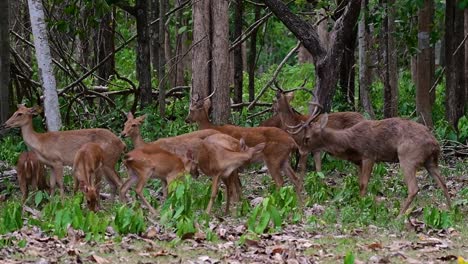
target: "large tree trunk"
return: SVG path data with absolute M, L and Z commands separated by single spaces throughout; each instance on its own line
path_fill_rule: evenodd
M 166 60 L 165 55 L 166 57 L 166 34 L 165 27 L 166 17 L 165 15 L 167 7 L 167 0 L 159 0 L 159 19 L 160 17 L 159 24 L 159 41 L 160 47 L 165 51 L 158 54 L 160 55 L 158 68 L 159 86 L 159 94 L 158 98 L 160 115 L 163 119 L 165 116 L 166 82 L 167 79 L 165 75 Z M 167 41 L 171 41 L 168 38 Z M 170 52 L 170 47 L 169 50 Z
M 242 51 L 243 45 L 239 45 L 233 50 L 234 62 L 234 99 L 233 97 L 235 103 L 242 103 L 243 85 L 243 60 Z M 233 39 L 237 39 L 242 34 L 243 10 L 243 0 L 238 0 L 236 3 L 234 23 L 234 34 Z
M 140 98 L 141 108 L 151 104 L 153 100 L 152 99 L 151 74 L 150 59 L 150 44 L 148 22 L 148 4 L 147 0 L 137 0 L 135 6 L 135 14 L 131 14 L 136 17 L 137 35 L 137 60 L 136 62 L 137 78 L 139 82 Z
M 464 112 L 465 96 L 465 92 L 463 72 L 463 68 L 464 58 L 463 49 L 459 49 L 456 54 L 453 54 L 463 38 L 463 11 L 457 8 L 455 0 L 446 0 L 445 43 L 446 76 L 446 101 L 445 101 L 447 121 L 455 128 L 457 128 L 458 121 Z
M 360 100 L 364 110 L 372 119 L 375 119 L 375 114 L 373 109 L 371 100 L 369 94 L 369 90 L 371 83 L 371 72 L 369 68 L 369 40 L 370 34 L 368 26 L 366 20 L 368 14 L 367 5 L 369 0 L 363 0 L 361 4 L 361 12 L 362 14 L 361 19 L 359 22 L 358 35 L 359 57 L 359 84 Z
M 115 51 L 114 41 L 115 25 L 114 21 L 113 8 L 108 13 L 104 15 L 100 23 L 99 28 L 99 32 L 96 45 L 97 49 L 97 60 L 96 64 L 98 64 L 105 58 L 110 54 L 112 54 L 110 59 L 109 59 L 101 66 L 97 69 L 97 75 L 102 79 L 98 79 L 98 83 L 102 85 L 106 85 L 109 78 L 115 71 L 115 60 L 114 49 Z
M 430 92 L 432 76 L 431 69 L 431 49 L 430 44 L 431 22 L 431 6 L 434 2 L 431 0 L 424 0 L 424 7 L 418 11 L 418 48 L 420 52 L 417 56 L 417 68 L 418 74 L 416 94 L 416 107 L 418 115 L 420 118 L 420 122 L 430 127 L 433 127 L 432 116 L 432 109 L 430 97 Z
M 247 60 L 248 68 L 248 72 L 249 78 L 248 82 L 249 102 L 251 102 L 255 100 L 255 72 L 256 68 L 257 48 L 256 49 L 257 41 L 257 36 L 258 30 L 257 28 L 252 31 L 249 44 L 249 51 Z M 260 18 L 260 14 L 261 10 L 259 6 L 255 6 L 254 9 L 255 9 L 254 14 L 254 21 L 258 21 Z
M 387 16 L 384 23 L 384 45 L 385 49 L 384 54 L 384 109 L 384 117 L 387 118 L 394 117 L 398 116 L 398 88 L 397 55 L 395 49 L 395 35 L 394 37 L 395 29 L 395 0 L 386 1 Z
M 36 57 L 38 65 L 40 80 L 41 78 L 41 83 L 44 89 L 44 105 L 47 127 L 49 131 L 58 131 L 61 126 L 61 121 L 59 107 L 58 97 L 56 89 L 56 82 L 53 71 L 52 61 L 44 16 L 43 8 L 41 0 L 28 0 L 29 10 L 31 21 Z
M 10 114 L 9 108 L 10 104 L 9 100 L 10 68 L 10 56 L 9 33 L 9 0 L 5 0 L 0 2 L 0 17 L 2 17 L 0 24 L 0 124 L 3 124 L 8 118 Z
M 301 42 L 314 58 L 316 75 L 316 94 L 319 103 L 323 105 L 323 111 L 330 111 L 332 98 L 334 94 L 338 80 L 339 72 L 339 66 L 342 60 L 342 55 L 345 48 L 345 44 L 350 42 L 355 32 L 353 29 L 359 16 L 361 4 L 361 0 L 350 0 L 346 7 L 345 11 L 335 23 L 330 36 L 330 47 L 324 47 L 320 40 L 316 30 L 313 26 L 301 19 L 290 11 L 286 5 L 281 0 L 265 0 L 265 3 L 271 10 Z
M 350 42 L 345 43 L 345 48 L 343 54 L 342 62 L 340 68 L 340 76 L 339 83 L 349 107 L 351 111 L 354 105 L 355 81 L 355 51 L 357 31 L 353 30 L 355 32 L 351 35 L 354 35 L 350 38 Z
M 228 83 L 229 77 L 229 31 L 228 8 L 229 0 L 217 0 L 212 2 L 212 22 L 213 27 L 212 46 L 212 58 L 214 58 L 212 65 L 212 87 L 217 90 L 213 97 L 213 103 L 212 107 L 213 111 L 213 123 L 218 124 L 228 123 L 230 115 L 230 92 Z
M 211 45 L 211 37 L 210 26 L 211 22 L 210 15 L 210 8 L 211 0 L 198 0 L 193 3 L 192 11 L 193 29 L 193 43 L 195 44 L 192 49 L 192 92 L 197 93 L 202 97 L 208 96 L 211 86 L 211 82 L 210 78 L 211 72 L 210 68 L 211 52 L 210 53 Z

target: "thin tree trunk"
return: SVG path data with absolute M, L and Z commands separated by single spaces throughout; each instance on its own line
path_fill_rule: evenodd
M 468 99 L 468 41 L 465 41 L 464 48 L 465 53 L 464 60 L 464 65 L 465 75 L 464 73 L 465 81 L 465 106 Z M 465 36 L 468 35 L 468 9 L 465 8 L 464 11 L 464 34 Z
M 360 100 L 365 112 L 373 119 L 375 119 L 375 114 L 373 109 L 371 100 L 369 94 L 369 88 L 371 84 L 371 72 L 369 68 L 369 51 L 368 53 L 369 46 L 368 42 L 370 33 L 369 32 L 368 26 L 366 21 L 368 14 L 367 8 L 368 0 L 363 0 L 361 4 L 361 11 L 362 15 L 358 27 L 359 65 L 359 82 Z
M 213 122 L 216 124 L 223 124 L 229 122 L 230 112 L 230 94 L 228 82 L 229 78 L 229 23 L 228 8 L 229 0 L 217 0 L 212 2 L 212 22 L 213 27 L 212 44 L 212 58 L 215 58 L 212 63 L 212 87 L 217 90 L 213 97 Z
M 343 54 L 342 62 L 340 68 L 340 78 L 339 83 L 343 93 L 350 108 L 353 108 L 354 104 L 355 79 L 355 68 L 354 70 L 355 62 L 355 51 L 357 31 L 352 30 L 355 32 L 349 42 L 345 43 L 345 48 Z
M 136 65 L 137 71 L 137 78 L 139 82 L 140 98 L 141 107 L 144 107 L 152 103 L 151 71 L 150 62 L 150 45 L 148 22 L 148 17 L 147 13 L 148 9 L 147 0 L 137 0 L 135 6 L 136 16 L 135 14 L 137 29 L 137 61 Z
M 179 10 L 176 15 L 177 24 L 176 31 L 175 57 L 177 62 L 174 69 L 175 75 L 174 86 L 181 86 L 185 85 L 184 75 L 185 69 L 185 64 L 186 58 L 180 57 L 186 52 L 186 48 L 187 34 L 186 30 L 180 33 L 179 32 L 180 29 L 187 26 L 186 20 L 183 15 L 183 10 Z M 180 0 L 176 0 L 176 7 L 180 6 L 181 2 Z
M 97 64 L 98 64 L 111 53 L 111 58 L 105 62 L 102 66 L 97 69 L 97 74 L 101 79 L 97 80 L 99 84 L 103 85 L 107 84 L 106 80 L 114 73 L 115 69 L 115 57 L 114 52 L 115 48 L 114 41 L 115 26 L 113 12 L 113 7 L 108 13 L 104 15 L 100 23 L 99 28 L 99 33 L 97 39 L 96 47 L 98 48 L 97 55 Z
M 151 61 L 153 68 L 152 70 L 158 83 L 163 76 L 159 76 L 159 72 L 160 62 L 159 62 L 161 55 L 159 54 L 163 53 L 163 48 L 159 40 L 159 23 L 155 23 L 150 26 L 151 37 L 150 35 L 151 47 Z M 150 0 L 151 7 L 150 8 L 150 20 L 153 21 L 159 18 L 160 13 L 159 10 L 159 0 Z
M 56 89 L 56 82 L 53 71 L 52 61 L 44 16 L 43 8 L 41 0 L 28 0 L 29 11 L 30 15 L 36 56 L 41 82 L 44 89 L 44 105 L 47 127 L 49 131 L 58 131 L 61 126 L 61 121 L 59 107 L 58 97 Z
M 249 49 L 247 61 L 248 65 L 248 72 L 249 78 L 248 82 L 249 102 L 251 102 L 255 100 L 255 73 L 256 67 L 257 49 L 256 44 L 257 46 L 257 37 L 258 29 L 254 29 L 252 32 L 250 39 L 249 45 Z M 258 21 L 260 19 L 260 15 L 261 9 L 258 5 L 253 8 L 255 9 L 254 14 L 254 21 Z
M 193 33 L 193 43 L 199 43 L 192 48 L 192 92 L 198 93 L 200 97 L 204 97 L 208 96 L 211 86 L 211 82 L 210 78 L 211 72 L 210 67 L 211 55 L 210 48 L 211 50 L 210 13 L 210 8 L 211 0 L 199 0 L 194 2 L 192 7 Z
M 9 108 L 10 104 L 9 98 L 10 70 L 10 56 L 9 33 L 9 0 L 5 0 L 0 2 L 0 17 L 3 17 L 0 21 L 0 124 L 3 124 L 8 118 L 10 114 Z
M 397 52 L 395 48 L 395 0 L 388 0 L 387 11 L 388 16 L 387 17 L 388 24 L 387 33 L 387 41 L 388 67 L 388 72 L 389 96 L 391 99 L 389 103 L 388 108 L 383 108 L 388 110 L 388 117 L 394 117 L 398 116 L 398 75 L 397 60 L 398 56 Z
M 433 5 L 432 0 L 424 0 L 424 6 L 418 12 L 418 48 L 420 52 L 417 57 L 418 76 L 416 94 L 416 109 L 421 122 L 427 126 L 431 127 L 433 126 L 432 117 L 432 109 L 430 101 L 430 92 L 432 76 L 430 67 L 431 51 L 430 43 L 431 21 L 430 5 Z
M 159 109 L 160 115 L 163 119 L 165 116 L 165 110 L 166 104 L 165 106 L 166 90 L 166 80 L 165 76 L 166 58 L 165 60 L 166 52 L 166 39 L 165 23 L 166 19 L 165 15 L 167 7 L 167 0 L 160 0 L 159 13 L 159 41 L 160 45 L 164 48 L 164 52 L 160 52 L 159 64 L 158 68 L 159 84 L 159 95 L 158 99 L 159 103 Z M 167 41 L 171 41 L 168 38 Z
M 234 62 L 234 99 L 233 97 L 235 103 L 242 103 L 243 85 L 243 64 L 242 51 L 243 45 L 239 45 L 233 50 Z M 233 38 L 236 39 L 242 34 L 243 14 L 243 0 L 237 0 L 236 3 L 234 23 L 234 34 Z M 241 108 L 238 109 L 241 111 Z

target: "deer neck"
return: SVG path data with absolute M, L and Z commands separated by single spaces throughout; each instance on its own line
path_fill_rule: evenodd
M 279 114 L 283 126 L 289 125 L 290 126 L 292 126 L 297 125 L 301 120 L 298 119 L 295 112 L 293 111 L 291 107 L 287 107 L 286 109 L 281 109 L 278 114 Z
M 21 131 L 23 139 L 27 146 L 31 148 L 32 149 L 38 149 L 40 145 L 40 142 L 38 137 L 38 133 L 35 132 L 33 127 L 32 120 L 32 118 L 29 122 L 21 127 Z
M 204 110 L 204 112 L 200 119 L 196 121 L 200 129 L 206 129 L 213 128 L 214 125 L 211 123 L 206 112 Z
M 132 133 L 131 138 L 132 142 L 134 146 L 134 148 L 138 148 L 146 144 L 143 139 L 142 137 L 139 129 L 138 129 L 134 132 L 136 133 Z
M 325 127 L 320 134 L 320 138 L 322 143 L 325 150 L 331 153 L 341 153 L 352 147 L 351 145 L 352 139 L 349 134 L 346 130 L 336 130 Z

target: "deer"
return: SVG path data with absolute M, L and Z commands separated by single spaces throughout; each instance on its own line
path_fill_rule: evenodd
M 328 126 L 329 114 L 323 114 L 318 122 L 302 123 L 296 131 L 292 131 L 292 134 L 304 129 L 308 140 L 308 148 L 312 150 L 323 150 L 336 157 L 353 162 L 358 168 L 360 195 L 365 196 L 368 183 L 375 162 L 391 162 L 400 164 L 408 190 L 408 195 L 398 215 L 403 215 L 409 207 L 419 190 L 416 178 L 416 171 L 423 165 L 445 194 L 448 207 L 451 207 L 450 197 L 444 180 L 441 175 L 438 163 L 440 148 L 438 142 L 427 127 L 413 121 L 400 118 L 389 118 L 381 120 L 363 120 L 351 127 L 343 129 L 335 129 Z M 314 110 L 314 115 L 308 120 L 314 120 L 319 113 Z
M 186 172 L 190 172 L 194 170 L 193 164 L 187 161 L 189 159 L 182 160 L 176 155 L 166 150 L 155 144 L 149 144 L 135 149 L 124 155 L 124 162 L 123 162 L 127 169 L 129 176 L 127 180 L 122 186 L 120 192 L 120 198 L 122 201 L 126 201 L 126 194 L 132 185 L 136 182 L 135 192 L 139 198 L 150 211 L 153 215 L 156 213 L 155 209 L 151 206 L 142 193 L 143 188 L 150 178 L 157 178 L 162 181 L 163 189 L 163 197 L 166 198 L 168 191 L 168 185 L 178 177 Z
M 187 158 L 199 168 L 204 173 L 212 178 L 212 189 L 210 199 L 205 213 L 210 214 L 212 208 L 213 202 L 217 195 L 219 187 L 219 179 L 229 179 L 234 171 L 250 161 L 254 155 L 262 151 L 267 143 L 261 143 L 251 148 L 247 147 L 243 138 L 239 140 L 225 134 L 214 134 L 204 139 L 197 153 L 193 156 L 191 152 L 187 152 Z M 226 207 L 225 213 L 229 213 L 230 200 L 229 187 L 227 184 Z
M 63 131 L 55 131 L 42 133 L 38 133 L 34 130 L 32 120 L 33 116 L 40 113 L 41 108 L 36 106 L 29 109 L 23 105 L 18 105 L 18 109 L 0 128 L 21 128 L 22 137 L 28 148 L 35 152 L 41 162 L 51 169 L 50 184 L 50 194 L 54 195 L 56 183 L 59 185 L 61 197 L 64 197 L 63 174 L 63 166 L 73 166 L 74 157 L 76 153 L 82 145 L 91 142 L 99 144 L 105 154 L 103 162 L 102 171 L 111 186 L 113 197 L 121 184 L 121 180 L 115 170 L 115 166 L 121 154 L 125 148 L 125 144 L 115 135 L 110 130 L 98 128 Z
M 186 158 L 186 153 L 190 150 L 196 152 L 203 139 L 211 135 L 219 133 L 218 131 L 210 129 L 201 130 L 173 137 L 162 138 L 152 142 L 145 142 L 141 136 L 140 128 L 145 119 L 145 115 L 134 117 L 130 111 L 127 115 L 127 120 L 124 125 L 124 128 L 121 133 L 121 137 L 130 137 L 135 148 L 139 148 L 148 144 L 156 145 L 165 150 L 176 155 L 182 160 Z M 241 186 L 237 171 L 235 171 L 233 177 L 223 180 L 225 184 L 229 188 L 230 195 L 235 202 L 239 201 L 240 199 Z M 191 173 L 195 178 L 198 174 L 198 170 L 192 170 Z M 236 147 L 231 145 L 234 149 Z
M 95 212 L 99 210 L 99 201 L 101 178 L 101 167 L 102 167 L 105 155 L 99 144 L 90 142 L 83 145 L 76 153 L 74 158 L 73 167 L 74 189 L 74 193 L 76 194 L 79 188 L 84 194 L 88 209 Z
M 29 185 L 33 189 L 44 190 L 48 189 L 46 181 L 46 176 L 44 166 L 44 164 L 40 162 L 36 154 L 32 151 L 27 151 L 21 153 L 18 159 L 16 168 L 17 172 L 17 176 L 19 184 L 20 189 L 22 193 L 22 203 L 24 204 L 28 198 L 29 190 Z
M 297 125 L 308 120 L 310 116 L 301 114 L 292 108 L 290 104 L 294 96 L 294 92 L 292 91 L 286 92 L 277 85 L 276 86 L 277 90 L 276 99 L 273 105 L 275 112 L 277 112 L 281 122 L 281 128 L 287 132 L 289 127 Z M 309 152 L 313 153 L 316 171 L 321 171 L 321 152 L 309 147 L 307 143 L 308 143 L 309 138 L 306 137 L 304 133 L 296 133 L 291 135 L 295 141 L 299 146 L 299 150 L 300 156 L 298 164 L 298 169 L 301 181 L 303 181 L 306 169 L 307 155 Z M 344 129 L 352 126 L 365 119 L 362 114 L 355 112 L 339 112 L 335 113 L 329 113 L 328 118 L 327 127 L 335 129 Z M 321 115 L 320 114 L 312 119 L 312 121 L 320 119 Z
M 231 125 L 215 125 L 211 123 L 208 117 L 208 113 L 211 106 L 211 98 L 216 90 L 214 90 L 210 95 L 205 98 L 200 98 L 199 94 L 192 94 L 191 103 L 189 109 L 189 113 L 185 121 L 188 123 L 197 123 L 199 129 L 214 129 L 237 139 L 244 138 L 246 146 L 253 147 L 261 143 L 266 144 L 263 150 L 254 156 L 251 160 L 253 162 L 264 161 L 277 187 L 283 186 L 284 182 L 281 173 L 286 174 L 290 179 L 294 185 L 299 197 L 301 194 L 302 188 L 296 175 L 289 162 L 290 152 L 297 149 L 297 145 L 287 132 L 275 127 L 242 127 Z

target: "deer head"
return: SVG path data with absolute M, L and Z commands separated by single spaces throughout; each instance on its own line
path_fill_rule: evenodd
M 193 94 L 191 100 L 189 108 L 189 113 L 186 119 L 185 120 L 186 123 L 193 123 L 203 119 L 204 118 L 208 116 L 209 110 L 211 107 L 211 102 L 210 98 L 215 94 L 216 90 L 216 88 L 210 95 L 205 98 L 202 99 L 198 93 Z
M 38 115 L 42 110 L 42 108 L 38 106 L 35 106 L 31 108 L 28 108 L 23 105 L 19 104 L 16 112 L 0 127 L 3 128 L 12 128 L 21 127 L 27 124 L 31 120 L 33 115 Z
M 124 137 L 128 137 L 139 136 L 139 128 L 144 121 L 147 115 L 143 115 L 139 117 L 135 118 L 131 112 L 130 111 L 127 115 L 127 121 L 125 122 L 123 131 L 121 132 L 121 136 Z
M 308 147 L 312 149 L 317 149 L 321 147 L 322 147 L 323 143 L 321 136 L 321 134 L 323 130 L 327 125 L 328 121 L 328 114 L 324 113 L 321 117 L 319 121 L 320 122 L 311 122 L 305 129 L 304 142 L 307 146 Z
M 84 194 L 86 201 L 88 209 L 94 212 L 99 211 L 98 200 L 96 187 L 87 185 L 84 181 L 80 181 L 80 188 Z

